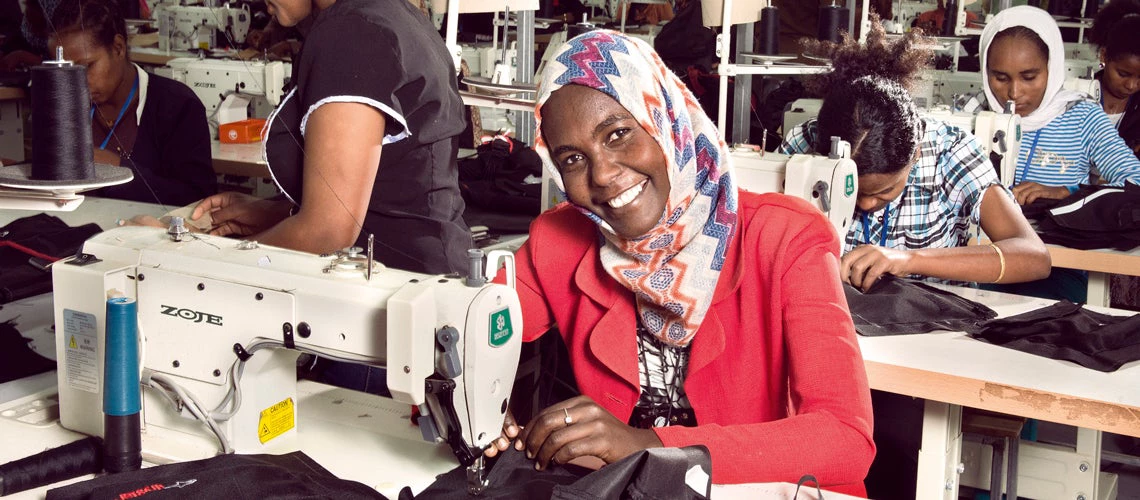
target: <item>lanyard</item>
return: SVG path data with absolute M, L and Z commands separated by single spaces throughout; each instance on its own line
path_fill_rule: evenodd
M 1024 182 L 1029 170 L 1036 151 L 1040 132 L 1041 130 L 1039 129 L 1035 132 L 1030 151 L 1028 154 L 1026 162 L 1022 174 L 1016 184 L 1020 184 Z
M 882 231 L 880 237 L 880 247 L 886 247 L 887 237 L 889 231 L 890 215 L 889 204 L 885 210 L 884 210 Z M 862 223 L 866 244 L 872 244 L 869 218 L 869 214 L 864 213 L 862 219 Z
M 111 127 L 107 135 L 98 149 L 105 149 L 115 130 L 128 109 L 138 88 L 138 78 L 137 74 L 129 94 L 114 123 Z M 90 115 L 93 120 L 95 111 L 95 105 L 92 106 Z

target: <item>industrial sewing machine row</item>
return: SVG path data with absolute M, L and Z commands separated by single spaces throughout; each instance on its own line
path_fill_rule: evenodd
M 160 50 L 171 50 L 182 51 L 196 49 L 211 50 L 222 46 L 234 48 L 244 43 L 250 28 L 252 17 L 248 5 L 232 8 L 228 3 L 219 7 L 159 4 L 155 7 L 153 18 L 157 20 L 159 32 L 158 44 Z
M 81 256 L 53 265 L 60 421 L 64 427 L 98 437 L 104 435 L 103 407 L 106 305 L 108 297 L 123 296 L 136 299 L 142 373 L 142 449 L 144 459 L 157 463 L 205 458 L 220 453 L 281 453 L 298 449 L 296 360 L 302 352 L 387 368 L 387 383 L 394 400 L 419 407 L 419 426 L 425 440 L 448 444 L 477 490 L 483 484 L 481 450 L 500 435 L 518 363 L 522 328 L 521 308 L 513 286 L 514 256 L 504 251 L 491 252 L 484 266 L 481 251 L 474 250 L 469 275 L 429 276 L 391 269 L 371 260 L 371 252 L 353 251 L 321 256 L 220 237 L 183 234 L 172 226 L 170 231 L 148 227 L 123 227 L 104 232 L 85 242 Z M 510 285 L 486 282 L 501 260 L 506 267 Z

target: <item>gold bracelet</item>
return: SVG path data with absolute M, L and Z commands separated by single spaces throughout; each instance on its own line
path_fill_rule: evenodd
M 1002 250 L 994 243 L 988 244 L 996 251 L 1000 261 L 1000 269 L 998 277 L 992 283 L 999 283 L 1002 279 L 1006 270 L 1006 262 Z

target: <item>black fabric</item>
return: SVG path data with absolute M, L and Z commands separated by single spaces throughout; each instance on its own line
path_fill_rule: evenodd
M 591 500 L 605 498 L 640 499 L 707 499 L 711 491 L 711 461 L 707 448 L 698 445 L 681 448 L 654 448 L 640 451 L 595 471 L 572 465 L 552 465 L 542 472 L 534 469 L 534 461 L 526 458 L 524 452 L 510 448 L 499 457 L 488 473 L 488 487 L 478 498 L 466 492 L 466 468 L 460 467 L 442 475 L 415 499 L 442 500 L 477 498 L 486 499 L 534 499 Z M 688 470 L 698 466 L 705 474 L 704 491 L 694 491 L 686 482 Z
M 50 269 L 43 267 L 47 262 L 32 255 L 17 246 L 58 259 L 72 255 L 82 246 L 83 242 L 102 230 L 94 223 L 72 228 L 54 216 L 38 214 L 13 221 L 0 229 L 0 304 L 50 292 L 52 285 Z
M 134 144 L 129 157 L 123 159 L 122 166 L 132 168 L 135 178 L 128 183 L 102 188 L 91 193 L 95 196 L 178 206 L 188 205 L 217 192 L 216 177 L 213 169 L 209 128 L 204 107 L 199 98 L 183 83 L 151 73 L 148 77 L 147 95 Z
M 1061 301 L 1050 306 L 1010 317 L 989 321 L 977 332 L 970 336 L 998 345 L 1054 359 L 1070 361 L 1099 371 L 1108 372 L 1114 371 L 1126 363 L 1140 359 L 1140 315 L 1126 316 L 1113 316 L 1094 312 L 1067 301 Z
M 917 281 L 885 275 L 869 291 L 863 292 L 845 283 L 844 290 L 857 333 L 866 336 L 881 336 L 923 333 L 941 330 L 973 332 L 978 330 L 982 322 L 997 317 L 996 312 L 982 304 L 963 298 L 953 293 Z
M 691 66 L 695 66 L 707 69 L 713 67 L 717 32 L 703 26 L 701 2 L 689 1 L 675 14 L 674 18 L 665 24 L 654 39 L 654 49 L 668 66 L 675 70 Z
M 275 111 L 267 139 L 267 153 L 270 167 L 280 187 L 295 202 L 301 204 L 305 140 L 301 126 L 303 118 L 320 102 L 363 102 L 385 113 L 386 136 L 358 246 L 364 246 L 369 233 L 375 234 L 377 259 L 389 267 L 432 274 L 466 271 L 468 249 L 473 247 L 470 231 L 462 218 L 464 204 L 459 188 L 456 161 L 459 137 L 466 125 L 452 58 L 429 20 L 406 0 L 340 0 L 318 13 L 294 67 L 295 88 Z
M 55 361 L 44 357 L 40 355 L 28 346 L 29 341 L 20 334 L 13 321 L 0 323 L 0 383 L 6 382 L 49 371 L 55 369 Z
M 251 499 L 325 498 L 348 499 L 382 499 L 386 498 L 372 488 L 360 483 L 337 478 L 302 452 L 295 452 L 283 455 L 222 455 L 207 459 L 153 467 L 127 473 L 107 475 L 90 480 L 49 490 L 46 498 L 50 500 L 86 500 L 132 498 L 151 498 L 150 493 L 160 493 L 154 498 L 171 499 Z
M 458 161 L 460 190 L 467 207 L 463 218 L 471 225 L 483 225 L 496 232 L 527 232 L 530 222 L 540 213 L 542 163 L 537 153 L 523 142 L 510 138 L 497 138 L 478 147 L 476 156 Z
M 1087 249 L 1110 248 L 1123 251 L 1130 250 L 1140 245 L 1140 186 L 1126 182 L 1124 187 L 1085 186 L 1047 211 L 1037 220 L 1037 230 L 1043 241 L 1076 249 Z

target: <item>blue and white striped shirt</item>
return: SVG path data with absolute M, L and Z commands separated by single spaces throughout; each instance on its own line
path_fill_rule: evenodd
M 878 244 L 885 241 L 884 247 L 899 249 L 949 248 L 967 245 L 970 225 L 979 223 L 981 202 L 985 192 L 991 185 L 1001 185 L 996 171 L 981 149 L 974 136 L 957 128 L 933 119 L 925 119 L 919 160 L 914 164 L 902 194 L 878 212 L 869 214 L 857 209 L 844 241 L 844 253 L 862 244 Z M 816 132 L 816 123 L 814 119 L 790 130 L 779 151 L 785 154 L 810 153 Z M 865 234 L 863 222 L 866 217 L 869 234 Z
M 1112 123 L 1099 106 L 1089 101 L 1078 101 L 1064 113 L 1050 121 L 1044 128 L 1023 134 L 1015 177 L 1017 183 L 1029 181 L 1049 186 L 1066 186 L 1073 190 L 1082 183 L 1088 183 L 1090 170 L 1099 174 L 1101 178 L 1113 185 L 1122 185 L 1126 180 L 1140 185 L 1140 162 L 1120 137 Z M 1027 161 L 1033 162 L 1026 172 Z

